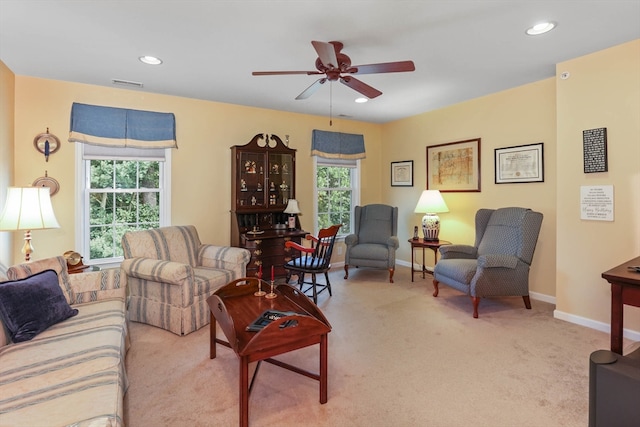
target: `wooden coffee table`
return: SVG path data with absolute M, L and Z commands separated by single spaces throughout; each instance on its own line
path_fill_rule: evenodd
M 206 300 L 211 312 L 210 335 L 210 359 L 216 358 L 216 342 L 233 349 L 238 356 L 240 361 L 239 406 L 240 427 L 248 426 L 248 400 L 251 387 L 259 369 L 262 360 L 316 380 L 320 382 L 320 404 L 327 403 L 328 338 L 331 326 L 317 306 L 306 296 L 298 290 L 284 283 L 275 287 L 276 298 L 268 299 L 264 296 L 255 296 L 259 282 L 259 278 L 242 278 L 225 285 Z M 319 373 L 310 372 L 274 359 L 272 357 L 319 343 Z M 291 311 L 298 314 L 283 317 L 270 323 L 258 332 L 250 332 L 245 329 L 266 310 Z M 258 361 L 250 386 L 248 363 Z M 227 342 L 216 337 L 216 321 L 226 336 Z M 262 289 L 269 292 L 267 283 L 262 281 Z

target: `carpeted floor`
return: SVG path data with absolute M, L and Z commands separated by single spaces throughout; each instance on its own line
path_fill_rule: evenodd
M 329 398 L 327 404 L 320 405 L 318 382 L 269 364 L 262 365 L 250 398 L 249 418 L 251 426 L 454 426 L 471 425 L 479 427 L 538 426 L 586 426 L 588 422 L 588 362 L 591 351 L 608 348 L 610 335 L 552 318 L 554 305 L 532 300 L 533 310 L 526 310 L 521 298 L 504 298 L 480 301 L 480 319 L 473 319 L 470 299 L 447 287 L 442 287 L 438 298 L 432 297 L 431 276 L 411 282 L 409 268 L 399 267 L 393 284 L 389 284 L 385 270 L 351 269 L 349 281 L 342 280 L 342 268 L 330 273 L 334 296 L 321 295 L 318 304 L 334 328 L 329 336 Z M 164 426 L 234 426 L 238 424 L 238 360 L 232 350 L 219 346 L 217 359 L 208 358 L 208 326 L 184 337 L 150 326 L 132 322 L 130 331 L 132 344 L 126 359 L 130 386 L 125 397 L 125 421 L 129 427 Z M 278 358 L 317 372 L 318 346 L 313 346 Z

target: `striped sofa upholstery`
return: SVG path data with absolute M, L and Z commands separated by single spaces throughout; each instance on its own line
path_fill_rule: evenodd
M 246 266 L 250 258 L 250 252 L 241 248 L 202 244 L 195 227 L 191 225 L 185 226 L 172 226 L 125 233 L 122 239 L 122 244 L 125 258 L 121 265 L 122 271 L 126 274 L 130 293 L 128 304 L 130 320 L 156 326 L 180 335 L 186 335 L 208 324 L 210 317 L 206 299 L 220 287 L 234 280 L 245 276 Z
M 53 269 L 57 272 L 61 287 L 69 303 L 79 311 L 78 315 L 50 327 L 29 341 L 14 343 L 9 342 L 5 333 L 0 338 L 0 426 L 124 426 L 124 397 L 127 387 L 125 356 L 129 346 L 125 304 L 125 283 L 121 279 L 119 269 L 114 269 L 68 275 L 64 257 L 54 257 L 8 268 L 7 278 L 11 280 L 20 279 L 47 269 Z

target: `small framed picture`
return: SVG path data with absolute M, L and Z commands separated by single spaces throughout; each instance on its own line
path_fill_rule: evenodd
M 391 162 L 391 186 L 406 186 L 413 187 L 413 161 L 405 161 Z
M 543 143 L 532 144 L 495 149 L 495 184 L 512 183 L 521 183 L 544 182 L 544 168 Z

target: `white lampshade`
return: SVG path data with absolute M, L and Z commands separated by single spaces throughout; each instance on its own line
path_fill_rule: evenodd
M 296 199 L 289 199 L 288 202 L 287 206 L 284 211 L 284 213 L 291 214 L 297 214 L 301 213 L 298 203 Z
M 450 212 L 439 190 L 424 190 L 421 195 L 415 209 L 415 213 L 439 213 Z
M 437 214 L 438 213 L 450 212 L 439 190 L 424 190 L 421 195 L 415 209 L 415 213 L 424 213 L 422 221 L 422 227 L 424 236 L 424 240 L 439 240 L 440 220 Z
M 53 210 L 50 197 L 50 189 L 47 187 L 28 187 L 24 188 L 14 187 L 9 187 L 6 202 L 2 213 L 0 216 L 0 230 L 4 231 L 15 230 L 26 230 L 25 235 L 25 244 L 22 251 L 25 255 L 25 260 L 29 261 L 33 249 L 30 243 L 31 239 L 31 230 L 37 229 L 60 228 Z

